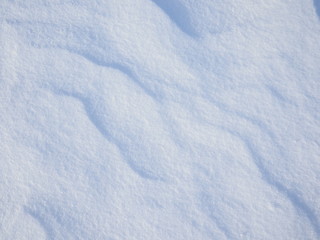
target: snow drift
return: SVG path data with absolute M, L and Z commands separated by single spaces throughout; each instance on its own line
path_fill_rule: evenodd
M 15 1 L 3 0 L 0 4 L 0 201 L 0 239 L 107 239 L 111 240 L 136 239 L 191 239 L 318 239 L 320 235 L 320 28 L 319 0 L 267 1 L 258 0 L 222 1 L 196 0 L 118 0 Z

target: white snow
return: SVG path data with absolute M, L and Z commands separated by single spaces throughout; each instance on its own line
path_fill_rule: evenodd
M 320 0 L 240 0 L 236 1 L 186 0 L 0 0 L 0 240 L 30 239 L 173 240 L 251 239 L 255 240 L 320 239 Z

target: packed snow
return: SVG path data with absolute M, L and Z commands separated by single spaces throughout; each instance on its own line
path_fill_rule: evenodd
M 320 0 L 314 0 L 109 0 L 0 0 L 0 240 L 51 240 L 81 239 L 122 240 L 272 240 L 320 240 Z

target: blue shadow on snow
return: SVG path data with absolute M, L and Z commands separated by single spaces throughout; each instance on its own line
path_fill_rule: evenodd
M 319 18 L 320 21 L 320 0 L 315 0 L 313 1 L 315 9 L 315 10 Z
M 150 0 L 153 2 L 166 13 L 169 18 L 174 22 L 181 31 L 188 35 L 192 37 L 197 37 L 197 34 L 193 26 L 192 26 L 188 10 L 179 0 Z

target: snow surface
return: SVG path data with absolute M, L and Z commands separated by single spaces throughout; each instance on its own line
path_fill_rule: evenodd
M 320 0 L 314 0 L 123 0 L 0 0 L 0 228 L 0 240 L 43 239 L 169 240 L 244 239 L 262 240 L 320 239 Z

